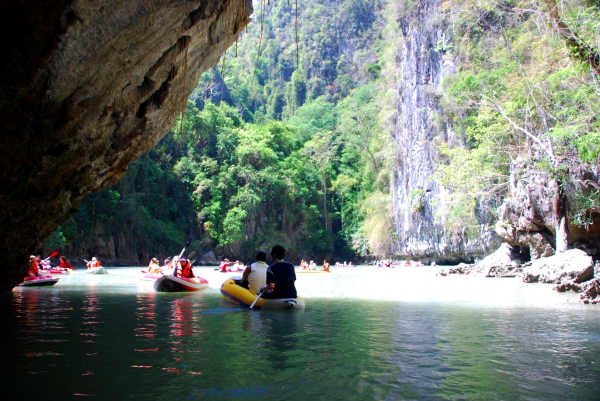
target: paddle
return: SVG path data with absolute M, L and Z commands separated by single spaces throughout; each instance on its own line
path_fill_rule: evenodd
M 59 254 L 59 251 L 56 250 L 54 251 L 45 259 L 44 260 L 44 261 L 48 261 L 49 259 L 54 258 Z
M 288 249 L 284 257 L 284 261 L 292 263 L 295 259 L 297 255 L 296 251 L 292 249 Z M 260 292 L 254 301 L 250 306 L 249 309 L 252 309 L 258 300 L 260 299 L 264 292 Z
M 191 235 L 187 240 L 180 254 L 179 253 L 179 258 L 180 260 L 187 247 L 191 243 L 192 239 Z

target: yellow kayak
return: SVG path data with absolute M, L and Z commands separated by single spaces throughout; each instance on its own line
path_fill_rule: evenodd
M 330 273 L 330 271 L 320 270 L 296 270 L 297 275 L 299 273 L 309 274 L 307 273 Z
M 257 297 L 256 293 L 237 284 L 242 279 L 239 277 L 231 277 L 223 283 L 220 290 L 223 296 L 244 307 L 250 307 Z M 299 297 L 295 298 L 269 299 L 260 298 L 253 307 L 253 309 L 264 310 L 280 310 L 284 309 L 303 310 L 305 309 L 305 302 Z

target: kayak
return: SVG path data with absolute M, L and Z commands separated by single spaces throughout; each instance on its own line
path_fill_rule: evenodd
M 241 286 L 237 283 L 241 283 L 241 277 L 231 277 L 222 284 L 220 291 L 222 295 L 237 304 L 246 308 L 250 307 L 257 297 L 257 294 L 252 291 Z M 256 303 L 253 308 L 259 310 L 283 310 L 287 309 L 298 310 L 305 310 L 305 302 L 299 297 L 296 298 L 268 299 L 260 298 Z
M 160 278 L 165 274 L 161 273 L 156 273 L 158 274 L 151 273 L 145 270 L 143 270 L 142 269 L 140 277 L 139 275 L 139 280 L 148 281 L 155 281 Z M 171 270 L 167 273 L 167 275 L 171 275 L 172 273 L 172 269 L 169 269 Z
M 19 285 L 24 286 L 52 286 L 56 284 L 60 279 L 61 278 L 49 276 L 39 277 L 32 277 L 30 276 L 25 278 L 23 282 Z
M 176 277 L 171 275 L 163 275 L 154 282 L 154 288 L 156 292 L 193 292 L 208 288 L 209 284 L 207 280 L 201 277 L 189 278 Z
M 100 274 L 104 275 L 108 274 L 108 271 L 103 267 L 96 267 L 98 268 L 90 269 L 84 274 Z
M 41 271 L 46 274 L 56 275 L 65 274 L 69 274 L 71 273 L 71 269 L 63 269 L 54 268 L 50 269 L 42 269 Z
M 217 270 L 222 273 L 242 272 L 246 269 L 244 268 L 228 268 L 227 270 L 223 270 L 215 269 L 215 271 Z
M 330 273 L 330 271 L 320 270 L 296 270 L 296 273 Z

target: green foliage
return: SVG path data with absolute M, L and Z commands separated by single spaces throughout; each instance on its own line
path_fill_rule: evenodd
M 67 240 L 64 235 L 62 231 L 62 227 L 59 225 L 58 229 L 51 233 L 49 237 L 44 240 L 43 244 L 44 248 L 49 249 L 53 249 L 53 250 L 62 248 L 67 244 Z
M 440 159 L 437 178 L 447 190 L 437 201 L 439 217 L 445 219 L 448 234 L 463 230 L 477 235 L 478 218 L 475 211 L 482 204 L 499 204 L 508 193 L 511 166 L 529 165 L 533 168 L 547 172 L 559 183 L 569 181 L 572 173 L 586 163 L 598 164 L 600 105 L 597 100 L 600 92 L 596 79 L 587 69 L 566 54 L 563 43 L 547 23 L 538 17 L 547 14 L 531 12 L 529 5 L 513 2 L 476 1 L 446 3 L 444 9 L 447 17 L 451 17 L 455 28 L 451 51 L 458 61 L 459 74 L 445 79 L 442 101 L 445 121 L 451 123 L 460 141 L 451 146 L 441 140 L 438 144 Z M 565 23 L 588 43 L 593 43 L 598 19 L 598 9 L 592 10 L 578 0 L 567 2 L 569 11 L 562 14 Z M 576 212 L 575 218 L 584 223 L 584 214 Z M 443 41 L 436 46 L 440 52 L 447 42 Z

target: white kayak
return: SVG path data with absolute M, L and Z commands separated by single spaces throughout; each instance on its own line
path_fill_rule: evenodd
M 98 267 L 89 270 L 84 274 L 100 274 L 104 275 L 108 274 L 108 271 L 103 267 Z

